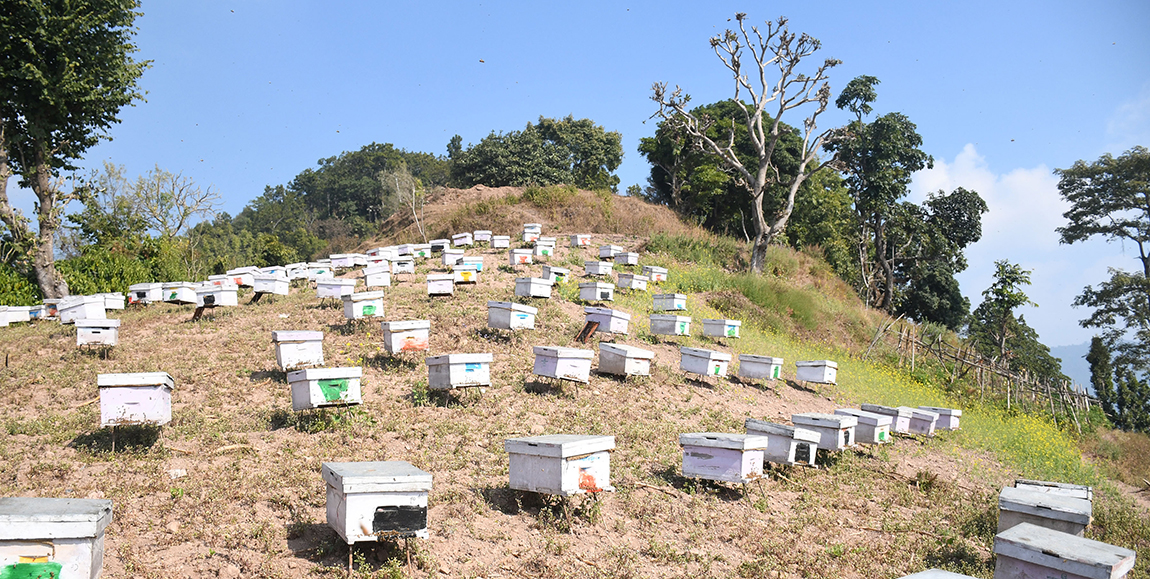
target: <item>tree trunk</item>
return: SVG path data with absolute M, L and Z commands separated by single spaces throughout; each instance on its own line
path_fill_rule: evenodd
M 67 283 L 55 268 L 54 259 L 54 237 L 59 226 L 58 215 L 63 208 L 57 208 L 57 193 L 52 183 L 47 163 L 42 151 L 36 152 L 37 162 L 33 188 L 38 200 L 39 233 L 33 257 L 33 268 L 39 288 L 44 298 L 58 299 L 70 295 Z
M 875 233 L 875 258 L 881 269 L 883 280 L 883 293 L 881 301 L 878 306 L 879 309 L 889 312 L 892 305 L 893 281 L 893 267 L 891 261 L 887 255 L 887 242 L 885 238 L 885 223 L 879 221 L 874 229 Z
M 763 211 L 762 202 L 762 189 L 754 194 L 751 205 L 752 209 L 752 220 L 754 227 L 755 234 L 752 244 L 751 270 L 757 274 L 761 274 L 765 265 L 766 252 L 770 241 L 770 236 L 768 236 L 768 228 Z

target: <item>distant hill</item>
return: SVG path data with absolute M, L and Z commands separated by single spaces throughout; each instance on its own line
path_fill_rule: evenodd
M 1085 357 L 1089 351 L 1090 342 L 1085 343 L 1050 348 L 1052 355 L 1062 360 L 1062 372 L 1072 380 L 1092 392 L 1090 388 L 1090 369 Z

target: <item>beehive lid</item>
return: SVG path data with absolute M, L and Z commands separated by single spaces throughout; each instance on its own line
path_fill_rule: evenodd
M 938 420 L 939 416 L 937 413 L 927 410 L 916 408 L 902 407 L 908 409 L 912 418 L 914 419 L 927 420 L 934 422 Z
M 285 342 L 323 341 L 323 331 L 316 331 L 282 330 L 272 332 L 272 341 L 278 343 Z
M 238 285 L 229 282 L 219 283 L 220 284 L 209 283 L 196 287 L 195 290 L 198 293 L 208 293 L 232 291 L 233 292 L 238 291 Z
M 635 252 L 625 252 L 618 254 L 621 256 L 636 257 L 636 259 L 639 255 L 639 254 Z
M 453 271 L 457 272 L 462 271 L 469 271 L 476 272 L 478 269 L 478 264 L 474 263 L 469 263 L 466 262 L 458 264 L 452 266 Z
M 587 350 L 575 348 L 551 346 L 534 346 L 532 352 L 536 355 L 541 355 L 550 357 L 565 358 L 572 358 L 591 359 L 595 353 L 591 350 Z
M 722 325 L 741 326 L 741 321 L 737 320 L 723 319 L 702 319 L 702 322 L 705 324 L 709 323 Z
M 722 361 L 731 361 L 732 355 L 711 350 L 697 348 L 681 347 L 680 350 L 682 355 L 685 355 L 705 358 Z
M 406 331 L 420 329 L 430 329 L 430 320 L 404 320 L 400 321 L 386 321 L 381 323 L 383 331 L 393 332 Z
M 958 417 L 962 416 L 962 409 L 957 409 L 945 408 L 941 407 L 925 406 L 920 406 L 917 408 L 929 411 L 940 415 L 944 415 Z
M 644 270 L 659 273 L 667 273 L 668 269 L 656 266 L 644 266 Z
M 111 522 L 113 506 L 111 500 L 95 499 L 5 497 L 0 499 L 0 540 L 29 540 L 97 537 Z
M 484 234 L 488 235 L 492 234 L 492 231 L 488 230 L 477 230 L 473 232 L 475 233 L 473 234 L 478 235 Z
M 617 317 L 629 321 L 631 318 L 631 314 L 626 312 L 604 308 L 592 307 L 588 306 L 584 308 L 585 314 L 590 314 Z
M 427 281 L 454 281 L 454 275 L 452 274 L 427 274 Z
M 784 359 L 767 356 L 744 354 L 740 354 L 737 359 L 741 362 L 745 361 L 749 362 L 766 364 L 781 365 L 784 363 Z
M 910 414 L 910 409 L 907 407 L 892 407 L 874 404 L 861 404 L 860 406 L 862 410 L 869 412 L 891 416 L 900 418 L 905 417 L 909 418 Z
M 481 256 L 473 256 L 469 257 L 465 257 L 461 260 L 465 264 L 481 264 L 484 262 L 484 258 Z
M 1134 566 L 1136 554 L 1132 550 L 1064 533 L 1029 523 L 1021 523 L 995 536 L 994 553 L 1066 573 L 1096 579 L 1110 579 L 1122 577 Z
M 370 291 L 368 292 L 360 292 L 342 296 L 343 301 L 350 301 L 354 302 L 371 300 L 382 299 L 385 293 L 381 291 Z
M 141 291 L 146 291 L 163 288 L 162 287 L 163 284 L 159 283 L 142 283 L 138 284 L 134 284 L 129 286 L 129 290 L 132 292 Z M 44 301 L 47 303 L 47 300 Z
M 530 306 L 509 302 L 489 301 L 486 305 L 490 308 L 505 309 L 513 311 L 517 311 L 527 313 L 534 315 L 538 314 L 538 309 Z
M 167 372 L 149 372 L 147 373 L 127 373 L 99 374 L 97 378 L 97 384 L 99 388 L 108 387 L 135 386 L 153 386 L 162 385 L 171 390 L 174 386 L 174 380 Z
M 619 281 L 622 281 L 625 279 L 629 279 L 635 281 L 639 281 L 644 282 L 649 281 L 649 277 L 644 275 L 638 274 L 626 273 L 619 274 Z
M 430 241 L 429 246 L 434 245 L 441 245 L 449 243 L 449 240 L 445 239 L 434 239 Z
M 807 361 L 797 361 L 795 366 L 804 367 L 823 367 L 823 366 L 837 369 L 837 363 L 833 361 L 827 360 L 811 360 Z
M 898 579 L 975 579 L 970 576 L 939 569 L 930 569 L 904 576 Z
M 457 353 L 455 354 L 448 354 L 425 358 L 425 363 L 429 366 L 445 364 L 462 364 L 485 363 L 491 363 L 494 356 L 490 353 Z
M 405 461 L 381 461 L 377 462 L 325 462 L 322 466 L 322 477 L 328 485 L 345 494 L 384 492 L 409 492 L 430 491 L 432 483 L 432 475 Z
M 858 422 L 857 417 L 841 415 L 821 413 L 800 413 L 798 414 L 792 414 L 792 422 L 797 426 L 803 426 L 840 429 L 857 426 Z
M 1059 492 L 1065 496 L 1079 496 L 1091 501 L 1093 494 L 1093 490 L 1090 486 L 1056 482 L 1021 479 L 1016 479 L 1014 485 L 1019 488 L 1025 488 L 1042 492 Z
M 667 314 L 652 314 L 649 319 L 652 321 L 656 321 L 683 322 L 690 322 L 692 317 Z
M 381 273 L 390 273 L 390 269 L 388 265 L 384 264 L 385 265 L 376 265 L 367 267 L 363 269 L 364 276 L 373 275 Z
M 287 378 L 289 382 L 338 379 L 359 378 L 362 376 L 362 367 L 336 367 L 334 368 L 312 368 L 295 371 L 288 373 Z
M 679 439 L 680 445 L 731 449 L 736 450 L 754 450 L 767 448 L 768 436 L 731 433 L 707 433 L 690 433 L 680 434 Z
M 578 284 L 580 289 L 586 288 L 601 289 L 615 288 L 614 284 L 612 284 L 601 282 L 584 282 Z
M 599 344 L 601 352 L 605 351 L 614 353 L 623 356 L 631 358 L 648 359 L 653 359 L 654 353 L 651 351 L 630 345 L 606 343 L 604 342 Z
M 465 250 L 461 249 L 446 248 L 443 252 L 444 254 L 455 255 L 463 255 L 465 252 Z
M 472 236 L 472 233 L 468 232 L 463 233 L 455 234 L 452 236 L 454 241 L 454 239 L 462 239 L 467 238 Z
M 610 262 L 594 260 L 585 261 L 585 267 L 592 267 L 597 265 L 610 266 L 613 264 Z
M 861 424 L 878 427 L 891 425 L 893 421 L 893 417 L 886 415 L 850 408 L 841 408 L 835 410 L 835 414 L 852 416 L 857 418 L 859 424 Z
M 251 273 L 259 273 L 260 268 L 252 266 L 247 266 L 226 271 L 226 274 L 230 276 L 233 275 L 239 275 Z
M 511 249 L 511 254 L 530 254 L 532 250 L 531 249 L 521 248 L 515 248 Z
M 609 249 L 613 251 L 619 250 L 617 251 L 621 252 L 622 251 L 622 247 L 617 245 L 603 245 L 599 247 L 601 248 L 599 249 Z
M 549 286 L 554 284 L 550 279 L 542 278 L 527 277 L 525 278 L 516 278 L 516 283 L 543 284 Z
M 261 273 L 252 275 L 254 280 L 265 281 L 288 281 L 287 277 L 278 273 Z
M 544 269 L 545 274 L 556 273 L 564 274 L 565 275 L 570 273 L 569 269 L 565 268 L 550 266 L 545 266 Z
M 175 288 L 190 288 L 195 285 L 190 282 L 167 282 L 162 284 L 162 288 L 166 289 Z M 83 298 L 89 296 L 71 296 L 77 298 Z
M 346 279 L 330 277 L 326 277 L 316 281 L 318 284 L 327 285 L 353 286 L 357 283 L 357 279 Z
M 86 319 L 79 319 L 74 322 L 76 327 L 112 328 L 118 328 L 122 321 L 115 319 L 96 319 L 92 320 Z
M 785 437 L 804 442 L 817 443 L 821 440 L 821 435 L 817 432 L 811 430 L 750 418 L 745 419 L 745 427 L 749 434 L 762 434 Z
M 615 446 L 615 436 L 559 434 L 554 434 L 519 438 L 506 439 L 504 445 L 506 451 L 510 454 L 518 454 L 560 458 L 566 458 L 604 451 L 614 450 Z
M 399 256 L 388 260 L 395 263 L 405 263 L 414 262 L 413 256 L 409 255 L 403 255 L 405 256 Z
M 493 240 L 509 240 L 511 236 L 503 235 L 493 235 Z
M 1012 487 L 1004 487 L 999 496 L 999 509 L 1085 525 L 1090 524 L 1092 513 L 1092 503 L 1087 500 L 1057 495 L 1029 489 Z
M 685 294 L 673 293 L 668 294 L 659 294 L 653 295 L 653 299 L 676 300 L 685 300 L 687 296 Z

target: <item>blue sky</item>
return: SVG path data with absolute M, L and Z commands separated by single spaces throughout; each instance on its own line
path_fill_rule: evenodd
M 1102 2 L 817 2 L 752 6 L 727 2 L 543 2 L 451 3 L 244 1 L 144 2 L 138 23 L 139 58 L 155 61 L 141 81 L 148 100 L 124 111 L 110 141 L 91 149 L 82 164 L 92 168 L 109 159 L 137 175 L 157 165 L 218 189 L 233 215 L 268 185 L 283 184 L 318 160 L 376 141 L 441 155 L 454 133 L 473 144 L 492 131 L 517 130 L 540 116 L 588 118 L 623 135 L 622 187 L 645 183 L 649 169 L 635 150 L 640 139 L 653 133 L 651 86 L 656 80 L 681 85 L 699 105 L 730 97 L 732 83 L 706 42 L 738 11 L 748 11 L 751 23 L 787 15 L 793 31 L 805 31 L 823 41 L 820 56 L 842 59 L 831 80 L 835 94 L 854 76 L 868 73 L 881 79 L 876 113 L 901 111 L 916 123 L 936 166 L 916 177 L 910 198 L 920 201 L 928 191 L 961 186 L 979 191 L 992 207 L 984 220 L 985 238 L 969 250 L 971 268 L 959 278 L 975 306 L 997 259 L 1008 259 L 1034 270 L 1030 296 L 1041 306 L 1023 313 L 1051 346 L 1084 342 L 1091 335 L 1075 323 L 1087 314 L 1068 305 L 1084 285 L 1105 279 L 1107 266 L 1134 267 L 1132 249 L 1103 243 L 1059 247 L 1053 228 L 1063 224 L 1053 169 L 1150 142 L 1150 4 L 1141 0 Z M 31 212 L 30 193 L 10 190 L 17 205 Z M 821 117 L 823 128 L 847 121 L 836 110 Z

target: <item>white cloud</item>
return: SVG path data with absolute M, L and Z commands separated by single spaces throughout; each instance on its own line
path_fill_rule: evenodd
M 1121 104 L 1111 115 L 1107 123 L 1106 132 L 1109 143 L 1106 149 L 1117 155 L 1136 145 L 1150 146 L 1150 83 L 1146 83 L 1137 96 Z

